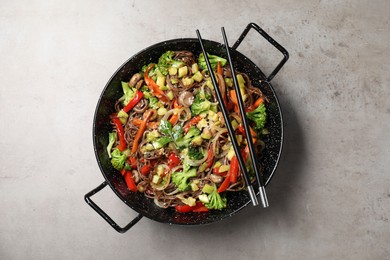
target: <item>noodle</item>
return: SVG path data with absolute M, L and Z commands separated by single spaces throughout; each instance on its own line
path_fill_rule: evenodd
M 126 161 L 119 166 L 115 163 L 118 158 L 114 156 L 114 152 L 122 141 L 118 138 L 111 150 L 113 157 L 111 162 L 115 168 L 120 167 L 124 171 L 130 171 L 136 185 L 135 189 L 154 201 L 157 206 L 164 208 L 175 207 L 179 212 L 181 207 L 186 205 L 194 210 L 199 204 L 203 206 L 202 210 L 215 209 L 221 209 L 227 205 L 223 197 L 224 192 L 235 192 L 245 189 L 246 185 L 240 169 L 235 173 L 232 159 L 235 155 L 224 120 L 219 109 L 214 88 L 210 84 L 209 72 L 198 63 L 193 53 L 184 50 L 165 53 L 157 64 L 151 66 L 143 73 L 143 77 L 132 77 L 138 80 L 124 94 L 113 106 L 123 125 L 124 138 L 127 149 L 116 154 L 126 154 Z M 235 107 L 234 100 L 229 93 L 233 89 L 229 83 L 232 79 L 229 67 L 226 63 L 223 67 L 223 74 L 217 74 L 219 87 L 225 99 L 225 104 L 229 110 L 229 116 L 239 141 L 240 148 L 244 155 L 247 145 L 244 133 L 239 131 L 242 120 Z M 254 109 L 255 101 L 262 97 L 267 101 L 260 89 L 253 86 L 249 77 L 244 73 L 236 72 L 241 75 L 245 83 L 244 90 L 246 94 L 245 107 Z M 134 94 L 130 102 L 136 103 L 128 112 L 124 111 L 124 99 L 130 93 Z M 264 149 L 265 143 L 260 139 L 261 135 L 257 131 L 256 146 L 259 153 Z M 120 131 L 113 126 L 113 131 L 120 138 Z M 219 206 L 211 205 L 216 197 L 219 202 Z M 235 182 L 231 176 L 236 173 Z M 252 127 L 257 126 L 252 122 Z M 253 175 L 251 181 L 255 180 Z

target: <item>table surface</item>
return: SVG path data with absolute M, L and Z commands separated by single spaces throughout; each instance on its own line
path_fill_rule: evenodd
M 303 1 L 292 0 L 272 1 L 178 1 L 91 1 L 33 1 L 7 0 L 1 2 L 0 15 L 0 209 L 0 259 L 177 259 L 182 258 L 199 259 L 388 259 L 390 239 L 390 179 L 389 175 L 390 89 L 390 2 L 365 0 Z M 196 37 L 195 29 L 200 29 L 204 38 L 222 42 L 220 27 L 225 26 L 230 42 L 234 42 L 249 22 L 257 23 L 289 51 L 291 58 L 272 82 L 282 106 L 285 123 L 285 142 L 280 164 L 274 177 L 267 189 L 271 206 L 267 209 L 248 207 L 232 218 L 210 225 L 190 228 L 163 224 L 144 218 L 125 234 L 118 234 L 84 202 L 83 195 L 104 181 L 94 156 L 91 134 L 94 110 L 101 91 L 112 74 L 123 62 L 143 48 L 164 40 L 183 37 Z M 249 33 L 249 40 L 239 49 L 269 74 L 279 56 L 256 33 Z M 119 223 L 124 226 L 136 214 L 116 197 L 109 188 L 94 196 L 95 201 Z

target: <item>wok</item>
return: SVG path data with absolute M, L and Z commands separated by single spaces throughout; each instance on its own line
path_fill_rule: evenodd
M 158 43 L 139 52 L 129 59 L 115 72 L 106 85 L 98 101 L 94 117 L 93 128 L 93 141 L 96 158 L 105 181 L 96 188 L 85 195 L 85 201 L 116 230 L 121 233 L 125 232 L 140 220 L 143 216 L 159 222 L 178 225 L 198 225 L 212 223 L 234 215 L 250 203 L 250 199 L 246 191 L 231 193 L 227 194 L 227 207 L 220 211 L 212 211 L 205 213 L 179 213 L 172 209 L 161 209 L 150 199 L 143 194 L 129 191 L 123 178 L 119 172 L 112 167 L 106 149 L 108 142 L 108 134 L 112 128 L 109 117 L 114 111 L 114 103 L 123 95 L 120 82 L 129 80 L 132 75 L 140 70 L 143 65 L 158 61 L 161 54 L 169 50 L 189 50 L 197 56 L 201 53 L 200 44 L 196 38 L 179 38 Z M 263 139 L 266 144 L 266 148 L 262 153 L 261 163 L 262 169 L 262 176 L 265 186 L 269 183 L 276 169 L 281 154 L 283 138 L 283 123 L 281 109 L 275 92 L 270 82 L 288 59 L 288 52 L 257 25 L 250 22 L 231 49 L 232 58 L 238 71 L 247 73 L 251 79 L 254 86 L 259 87 L 269 100 L 267 104 L 267 127 L 270 133 Z M 236 50 L 251 28 L 254 29 L 283 54 L 283 59 L 269 76 L 265 75 L 251 60 Z M 128 206 L 139 214 L 128 225 L 121 227 L 96 204 L 92 201 L 91 197 L 108 185 L 116 195 Z M 224 45 L 214 41 L 204 40 L 204 46 L 208 52 L 219 56 L 226 57 Z M 258 186 L 254 187 L 258 196 Z

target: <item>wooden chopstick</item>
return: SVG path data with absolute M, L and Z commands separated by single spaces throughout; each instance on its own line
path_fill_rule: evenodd
M 214 74 L 206 51 L 205 50 L 201 36 L 199 30 L 196 30 L 198 38 L 206 63 L 209 72 L 216 94 L 222 112 L 233 146 L 236 156 L 246 184 L 249 195 L 253 205 L 256 206 L 258 205 L 258 201 L 252 185 L 250 181 L 250 178 L 245 166 L 245 163 L 242 157 L 233 127 L 232 127 L 227 110 L 223 101 L 222 95 L 219 88 Z
M 261 177 L 261 173 L 259 168 L 259 164 L 255 149 L 252 140 L 252 136 L 249 124 L 246 115 L 245 107 L 239 87 L 233 63 L 231 57 L 229 46 L 224 27 L 221 28 L 227 55 L 228 63 L 229 63 L 233 80 L 234 89 L 235 89 L 239 107 L 244 127 L 251 159 L 253 166 L 259 185 L 260 196 L 262 204 L 264 208 L 269 206 L 267 198 L 263 181 Z

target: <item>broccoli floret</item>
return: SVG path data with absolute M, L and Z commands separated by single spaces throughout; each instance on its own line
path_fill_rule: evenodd
M 193 115 L 198 115 L 203 112 L 210 110 L 212 107 L 212 103 L 209 101 L 211 97 L 211 94 L 205 91 L 204 87 L 202 87 L 197 93 L 194 100 L 193 104 L 191 106 L 191 111 Z
M 157 109 L 159 108 L 158 103 L 158 99 L 155 97 L 151 96 L 149 99 L 149 107 L 153 109 Z
M 226 207 L 226 203 L 227 201 L 225 197 L 221 197 L 219 193 L 218 193 L 216 188 L 214 185 L 214 190 L 208 195 L 209 203 L 206 203 L 205 206 L 209 209 L 213 209 L 220 210 Z
M 266 120 L 266 108 L 264 104 L 262 102 L 255 110 L 246 113 L 248 119 L 254 122 L 255 124 L 255 128 L 258 132 L 259 131 L 263 128 L 264 128 Z
M 194 160 L 199 160 L 205 157 L 204 156 L 204 155 L 202 151 L 200 150 L 202 149 L 198 149 L 194 147 L 190 147 L 188 151 L 188 155 L 189 159 Z
M 116 169 L 119 170 L 121 170 L 123 168 L 127 158 L 127 155 L 123 153 L 117 148 L 111 153 L 112 158 L 111 161 L 112 166 Z
M 145 71 L 154 63 L 148 63 L 150 64 L 146 64 L 141 68 L 141 72 L 143 73 L 147 72 Z M 149 74 L 149 75 L 153 75 L 155 70 L 155 67 L 154 67 L 150 69 Z
M 202 133 L 201 132 L 197 127 L 193 126 L 191 126 L 189 130 L 185 136 L 184 137 L 180 137 L 182 136 L 182 132 L 180 132 L 181 136 L 178 136 L 178 137 L 175 142 L 175 144 L 179 147 L 188 147 L 191 142 L 192 141 L 194 137 L 198 136 Z
M 193 126 L 191 126 L 189 130 L 185 136 L 184 135 L 184 139 L 192 139 L 190 138 L 195 137 L 201 134 L 201 132 L 197 127 Z
M 132 166 L 126 162 L 125 163 L 123 168 L 128 171 L 131 171 L 132 170 Z
M 199 91 L 195 97 L 193 104 L 191 106 L 191 111 L 193 115 L 198 115 L 205 111 L 207 111 L 209 110 L 211 106 L 211 102 L 208 100 L 206 98 L 204 94 L 202 94 L 202 91 Z
M 226 64 L 227 60 L 218 56 L 214 55 L 207 54 L 212 68 L 214 71 L 217 65 L 219 61 L 220 62 L 223 67 Z M 199 67 L 204 70 L 206 69 L 207 71 L 207 67 L 205 59 L 203 54 L 202 52 L 199 56 L 198 61 Z
M 196 173 L 196 169 L 192 169 L 186 172 L 176 172 L 172 174 L 172 182 L 177 186 L 179 191 L 183 191 L 187 190 L 190 186 L 187 182 L 188 179 L 197 175 Z
M 107 146 L 107 150 L 109 157 L 110 159 L 111 157 L 111 152 L 112 148 L 115 143 L 117 138 L 117 134 L 114 132 L 110 133 L 109 134 L 109 142 Z
M 173 51 L 168 51 L 161 55 L 160 57 L 157 66 L 158 70 L 164 75 L 167 75 L 169 67 L 173 67 L 177 68 L 183 66 L 184 64 L 184 62 L 173 59 L 174 53 Z
M 138 89 L 132 88 L 130 87 L 127 82 L 121 82 L 122 88 L 124 95 L 122 97 L 123 101 L 122 101 L 124 106 L 125 106 L 135 97 L 137 90 Z

